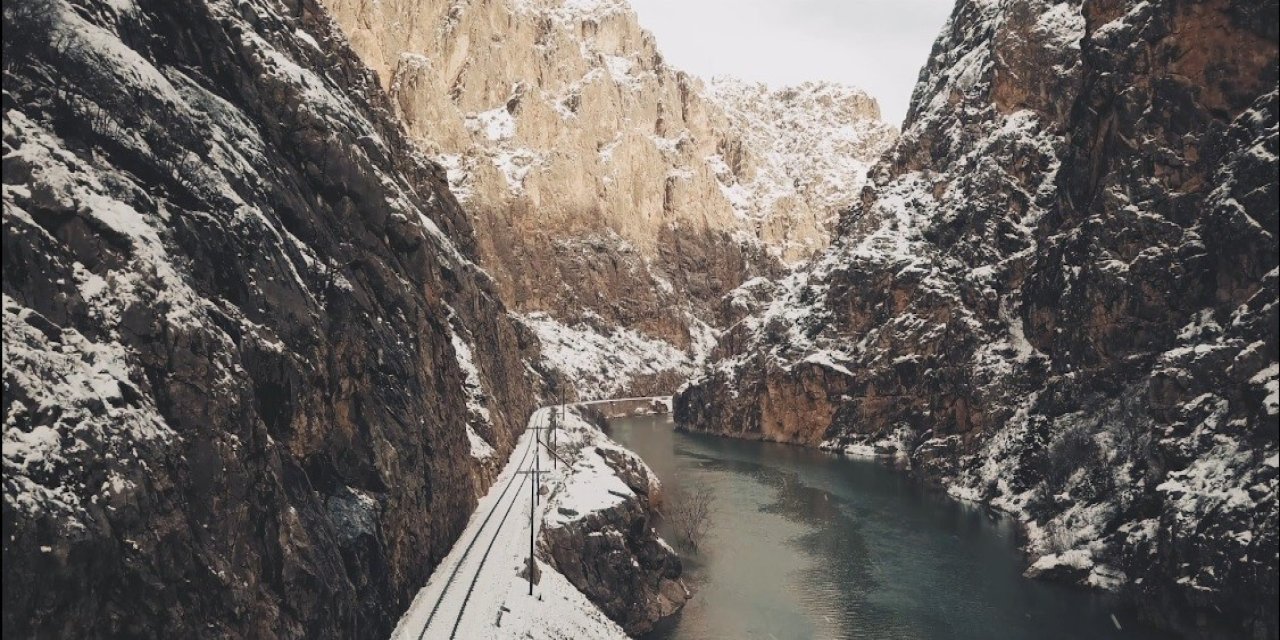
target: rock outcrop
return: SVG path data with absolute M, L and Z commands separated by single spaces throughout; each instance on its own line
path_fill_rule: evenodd
M 1191 636 L 1277 635 L 1277 223 L 1277 4 L 1235 1 L 1081 2 L 961 0 L 920 76 L 902 136 L 872 173 L 859 203 L 842 215 L 833 246 L 786 280 L 752 280 L 724 300 L 725 314 L 735 319 L 703 373 L 676 397 L 676 419 L 687 428 L 906 458 L 915 473 L 943 483 L 959 497 L 985 501 L 1018 515 L 1028 525 L 1031 572 L 1121 591 L 1159 622 Z
M 658 479 L 639 457 L 609 440 L 602 431 L 579 417 L 574 410 L 565 426 L 566 439 L 560 451 L 572 465 L 564 484 L 548 497 L 548 509 L 539 543 L 540 553 L 563 576 L 633 637 L 650 631 L 658 620 L 678 612 L 690 594 L 681 579 L 682 567 L 679 557 L 658 535 L 651 524 L 662 492 Z
M 490 278 L 477 267 L 472 225 L 447 188 L 444 171 L 414 151 L 385 94 L 321 8 L 312 0 L 31 0 L 4 4 L 3 195 L 4 392 L 3 627 L 5 637 L 384 637 L 463 527 L 490 468 L 505 457 L 534 403 L 537 339 L 505 309 Z
M 573 331 L 609 336 L 616 329 L 633 331 L 687 353 L 695 350 L 706 324 L 718 324 L 715 301 L 752 275 L 777 274 L 778 261 L 804 258 L 826 244 L 835 211 L 855 200 L 866 169 L 894 139 L 894 129 L 880 122 L 877 103 L 861 91 L 828 85 L 808 85 L 775 92 L 730 82 L 711 89 L 666 64 L 652 36 L 643 30 L 624 0 L 480 0 L 462 3 L 442 0 L 327 0 L 354 44 L 389 89 L 412 134 L 449 168 L 450 184 L 474 219 L 482 263 L 495 276 L 501 294 L 521 311 Z M 653 384 L 629 391 L 658 390 Z

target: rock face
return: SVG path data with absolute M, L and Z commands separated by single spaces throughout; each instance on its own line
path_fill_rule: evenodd
M 756 233 L 774 254 L 791 264 L 808 257 L 825 247 L 839 211 L 855 202 L 872 164 L 890 147 L 898 131 L 880 120 L 879 106 L 875 99 L 858 89 L 827 82 L 813 82 L 772 90 L 765 86 L 722 77 L 711 81 L 705 99 L 724 111 L 729 128 L 715 133 L 731 141 L 717 143 L 719 147 L 742 150 L 709 157 L 723 192 L 741 218 L 756 220 Z
M 540 554 L 628 634 L 636 637 L 650 631 L 658 620 L 678 612 L 690 594 L 681 579 L 682 565 L 678 555 L 656 534 L 652 523 L 662 489 L 655 475 L 639 457 L 609 440 L 598 428 L 572 414 L 566 425 L 567 444 L 560 450 L 573 465 L 566 485 L 548 497 L 548 514 L 539 542 Z
M 474 219 L 482 262 L 495 276 L 501 293 L 524 313 L 544 312 L 540 318 L 604 336 L 621 327 L 687 352 L 697 343 L 704 323 L 716 324 L 715 301 L 751 275 L 776 273 L 777 259 L 796 260 L 824 247 L 835 210 L 854 201 L 866 169 L 894 139 L 894 130 L 880 122 L 877 103 L 861 91 L 827 85 L 807 85 L 778 92 L 737 84 L 708 89 L 700 81 L 669 67 L 624 0 L 479 0 L 463 3 L 440 0 L 327 0 L 354 45 L 390 90 L 411 132 L 449 168 L 450 183 Z M 823 153 L 795 153 L 793 142 L 826 141 L 804 150 Z
M 915 472 L 942 483 L 958 496 L 988 502 L 1022 517 L 1029 532 L 1030 572 L 1123 591 L 1155 620 L 1191 636 L 1276 636 L 1277 558 L 1277 170 L 1277 4 L 1225 0 L 1091 3 L 1026 0 L 998 2 L 960 1 L 920 76 L 904 131 L 892 151 L 874 169 L 859 203 L 842 216 L 833 246 L 786 280 L 752 280 L 724 300 L 724 314 L 742 320 L 724 335 L 710 365 L 676 399 L 677 421 L 689 428 L 906 458 Z
M 383 637 L 461 530 L 493 464 L 506 456 L 533 403 L 536 338 L 505 310 L 489 277 L 477 267 L 470 223 L 448 190 L 443 171 L 412 150 L 385 94 L 312 0 L 33 1 L 4 4 L 3 222 L 4 376 L 3 628 L 5 637 Z

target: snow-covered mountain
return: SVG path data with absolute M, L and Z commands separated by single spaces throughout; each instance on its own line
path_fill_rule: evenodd
M 1042 0 L 960 0 L 939 38 L 914 93 L 908 120 L 896 145 L 873 170 L 860 202 L 842 216 L 833 246 L 782 280 L 753 279 L 725 298 L 726 315 L 738 321 L 724 335 L 708 366 L 677 396 L 677 419 L 689 428 L 819 446 L 861 455 L 897 456 L 959 497 L 990 503 L 1019 517 L 1027 526 L 1032 573 L 1119 591 L 1162 625 L 1193 635 L 1236 634 L 1273 638 L 1277 632 L 1277 221 L 1277 46 L 1276 3 L 1143 1 L 1101 3 Z
M 741 84 L 722 84 L 714 89 L 666 64 L 657 44 L 623 0 L 381 0 L 327 0 L 358 52 L 381 76 L 414 137 L 448 168 L 450 185 L 474 220 L 482 264 L 494 275 L 502 297 L 523 313 L 539 314 L 541 328 L 556 321 L 564 334 L 594 333 L 601 343 L 617 331 L 629 331 L 687 353 L 688 361 L 707 324 L 718 325 L 717 300 L 746 278 L 779 272 L 779 259 L 795 261 L 826 245 L 834 212 L 856 200 L 866 169 L 893 140 L 894 130 L 881 122 L 875 101 L 861 92 L 826 84 L 773 91 Z M 632 392 L 669 388 L 670 375 L 630 377 L 615 369 Z M 598 362 L 626 360 L 625 353 Z

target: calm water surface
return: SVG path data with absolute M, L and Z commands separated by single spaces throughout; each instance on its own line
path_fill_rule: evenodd
M 609 434 L 639 454 L 666 483 L 712 487 L 716 501 L 711 532 L 698 555 L 685 559 L 686 578 L 697 592 L 682 612 L 649 637 L 662 640 L 849 638 L 886 639 L 1147 639 L 1161 636 L 1138 628 L 1130 616 L 1097 593 L 1022 578 L 1023 561 L 1017 549 L 1013 523 L 984 509 L 956 502 L 918 485 L 903 473 L 880 463 L 846 458 L 804 448 L 675 432 L 669 415 L 612 420 Z M 1125 630 L 1118 632 L 1110 617 L 1113 613 Z

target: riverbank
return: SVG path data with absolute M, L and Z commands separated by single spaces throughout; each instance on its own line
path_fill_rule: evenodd
M 677 431 L 668 419 L 638 417 L 611 420 L 608 434 L 620 444 L 637 452 L 667 486 L 706 486 L 715 490 L 715 522 L 700 554 L 685 557 L 686 577 L 695 593 L 682 612 L 648 638 L 656 640 L 744 637 L 995 638 L 1051 637 L 1156 638 L 1162 635 L 1140 628 L 1135 615 L 1105 594 L 1023 577 L 1025 562 L 1017 546 L 1018 523 L 969 503 L 958 502 L 884 463 L 829 454 L 815 449 Z

